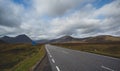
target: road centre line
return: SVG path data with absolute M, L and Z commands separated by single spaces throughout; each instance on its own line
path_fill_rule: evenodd
M 52 62 L 55 63 L 55 61 L 52 57 Z
M 46 47 L 47 52 L 49 52 L 47 48 Z
M 54 64 L 55 62 L 55 61 L 52 57 L 52 56 L 47 48 L 46 49 L 49 55 L 52 59 L 51 59 Z M 57 65 L 56 67 L 57 71 L 60 71 L 59 67 Z
M 46 48 L 47 51 L 50 56 L 50 53 L 48 49 Z
M 116 71 L 112 69 L 104 66 L 102 66 L 100 67 L 110 71 Z
M 56 68 L 58 71 L 60 71 L 59 67 L 57 65 Z
M 52 56 L 50 54 L 49 56 L 52 58 Z

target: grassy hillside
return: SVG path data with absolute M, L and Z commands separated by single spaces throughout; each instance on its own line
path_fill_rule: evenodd
M 113 36 L 107 35 L 100 35 L 98 36 L 91 37 L 85 38 L 83 38 L 83 41 L 91 43 L 91 42 L 96 43 L 107 43 L 105 42 L 112 43 L 120 43 L 120 37 Z
M 88 52 L 95 53 L 99 54 L 113 57 L 120 58 L 120 44 L 116 43 L 117 44 L 105 43 L 57 43 L 52 45 L 55 45 L 67 48 L 76 50 Z
M 33 46 L 30 44 L 0 44 L 0 71 L 27 71 L 38 61 L 44 56 L 45 52 L 43 47 L 45 46 L 43 45 L 39 45 Z

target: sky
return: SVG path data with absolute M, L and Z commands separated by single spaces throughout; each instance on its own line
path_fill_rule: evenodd
M 93 36 L 102 35 L 107 35 L 120 36 L 120 0 L 0 0 L 0 36 L 6 36 L 4 35 L 11 36 L 16 36 L 21 34 L 25 34 L 27 35 L 34 40 L 43 39 L 52 39 L 67 35 L 73 36 L 74 37 L 81 38 Z

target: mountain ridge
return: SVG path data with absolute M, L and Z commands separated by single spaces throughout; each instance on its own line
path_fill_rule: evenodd
M 109 35 L 99 35 L 97 36 L 91 37 L 81 38 L 77 38 L 70 36 L 64 36 L 56 39 L 50 40 L 50 43 L 101 43 L 114 42 L 120 42 L 120 37 L 113 36 Z
M 0 38 L 0 40 L 2 40 L 8 43 L 31 43 L 32 41 L 27 35 L 23 34 L 22 34 L 20 35 L 19 35 L 15 37 L 3 36 L 5 37 Z

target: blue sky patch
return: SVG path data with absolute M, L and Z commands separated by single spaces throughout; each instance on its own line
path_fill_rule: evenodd
M 14 3 L 23 5 L 26 9 L 27 8 L 30 7 L 29 2 L 28 4 L 27 0 L 12 0 Z M 28 1 L 29 1 L 30 0 L 28 0 Z
M 97 1 L 93 2 L 93 6 L 97 8 L 97 9 L 100 8 L 105 5 L 114 1 L 115 0 L 95 0 Z

